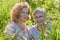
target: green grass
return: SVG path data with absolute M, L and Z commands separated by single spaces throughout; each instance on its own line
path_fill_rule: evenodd
M 50 19 L 52 19 L 51 22 L 54 24 L 54 29 L 52 29 L 51 35 L 46 38 L 46 40 L 60 40 L 60 6 L 59 8 L 60 4 L 60 1 L 58 0 L 59 1 L 55 0 L 40 0 L 42 1 L 38 0 L 33 0 L 35 1 L 31 0 L 0 0 L 0 40 L 4 40 L 8 37 L 4 36 L 3 31 L 8 23 L 10 22 L 10 11 L 14 5 L 15 4 L 22 1 L 27 1 L 30 5 L 32 10 L 31 13 L 32 15 L 33 10 L 37 7 L 42 7 L 46 9 L 47 13 L 47 21 L 50 21 Z M 29 22 L 30 23 L 27 23 L 28 26 L 32 26 L 33 23 L 34 25 L 34 22 L 32 18 L 31 18 Z M 42 39 L 44 40 L 44 38 Z

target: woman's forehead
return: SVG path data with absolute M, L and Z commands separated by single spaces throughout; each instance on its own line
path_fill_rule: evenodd
M 44 14 L 36 13 L 38 14 L 33 15 L 36 16 L 44 16 Z
M 28 8 L 23 8 L 22 11 L 28 12 Z

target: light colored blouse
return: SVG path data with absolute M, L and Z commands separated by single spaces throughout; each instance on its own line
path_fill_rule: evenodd
M 29 38 L 34 38 L 34 40 L 42 40 L 41 34 L 40 31 L 37 30 L 37 25 L 33 25 L 31 29 L 29 31 Z M 52 24 L 48 24 L 46 25 L 49 31 L 51 31 L 52 28 L 53 30 L 53 25 Z
M 28 30 L 27 32 L 26 28 L 23 30 L 20 29 L 16 23 L 13 22 L 8 25 L 7 26 L 5 30 L 4 29 L 4 34 L 8 35 L 9 36 L 14 36 L 14 39 L 17 40 L 27 40 L 28 36 Z

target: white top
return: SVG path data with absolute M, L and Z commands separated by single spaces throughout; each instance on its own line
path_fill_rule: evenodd
M 29 31 L 29 38 L 34 38 L 34 40 L 42 40 L 41 33 L 39 30 L 38 32 L 37 25 L 33 25 L 31 29 Z M 49 23 L 49 24 L 46 25 L 48 29 L 49 32 L 50 30 L 50 33 L 53 28 L 53 25 Z
M 9 36 L 14 36 L 14 39 L 19 40 L 27 40 L 28 36 L 28 30 L 27 32 L 26 28 L 23 30 L 22 30 L 18 27 L 16 23 L 13 22 L 8 25 L 7 26 L 5 30 L 4 29 L 4 34 L 8 35 Z

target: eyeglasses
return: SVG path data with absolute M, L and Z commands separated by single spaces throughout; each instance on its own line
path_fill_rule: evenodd
M 45 16 L 40 15 L 35 17 L 36 19 L 44 17 Z

